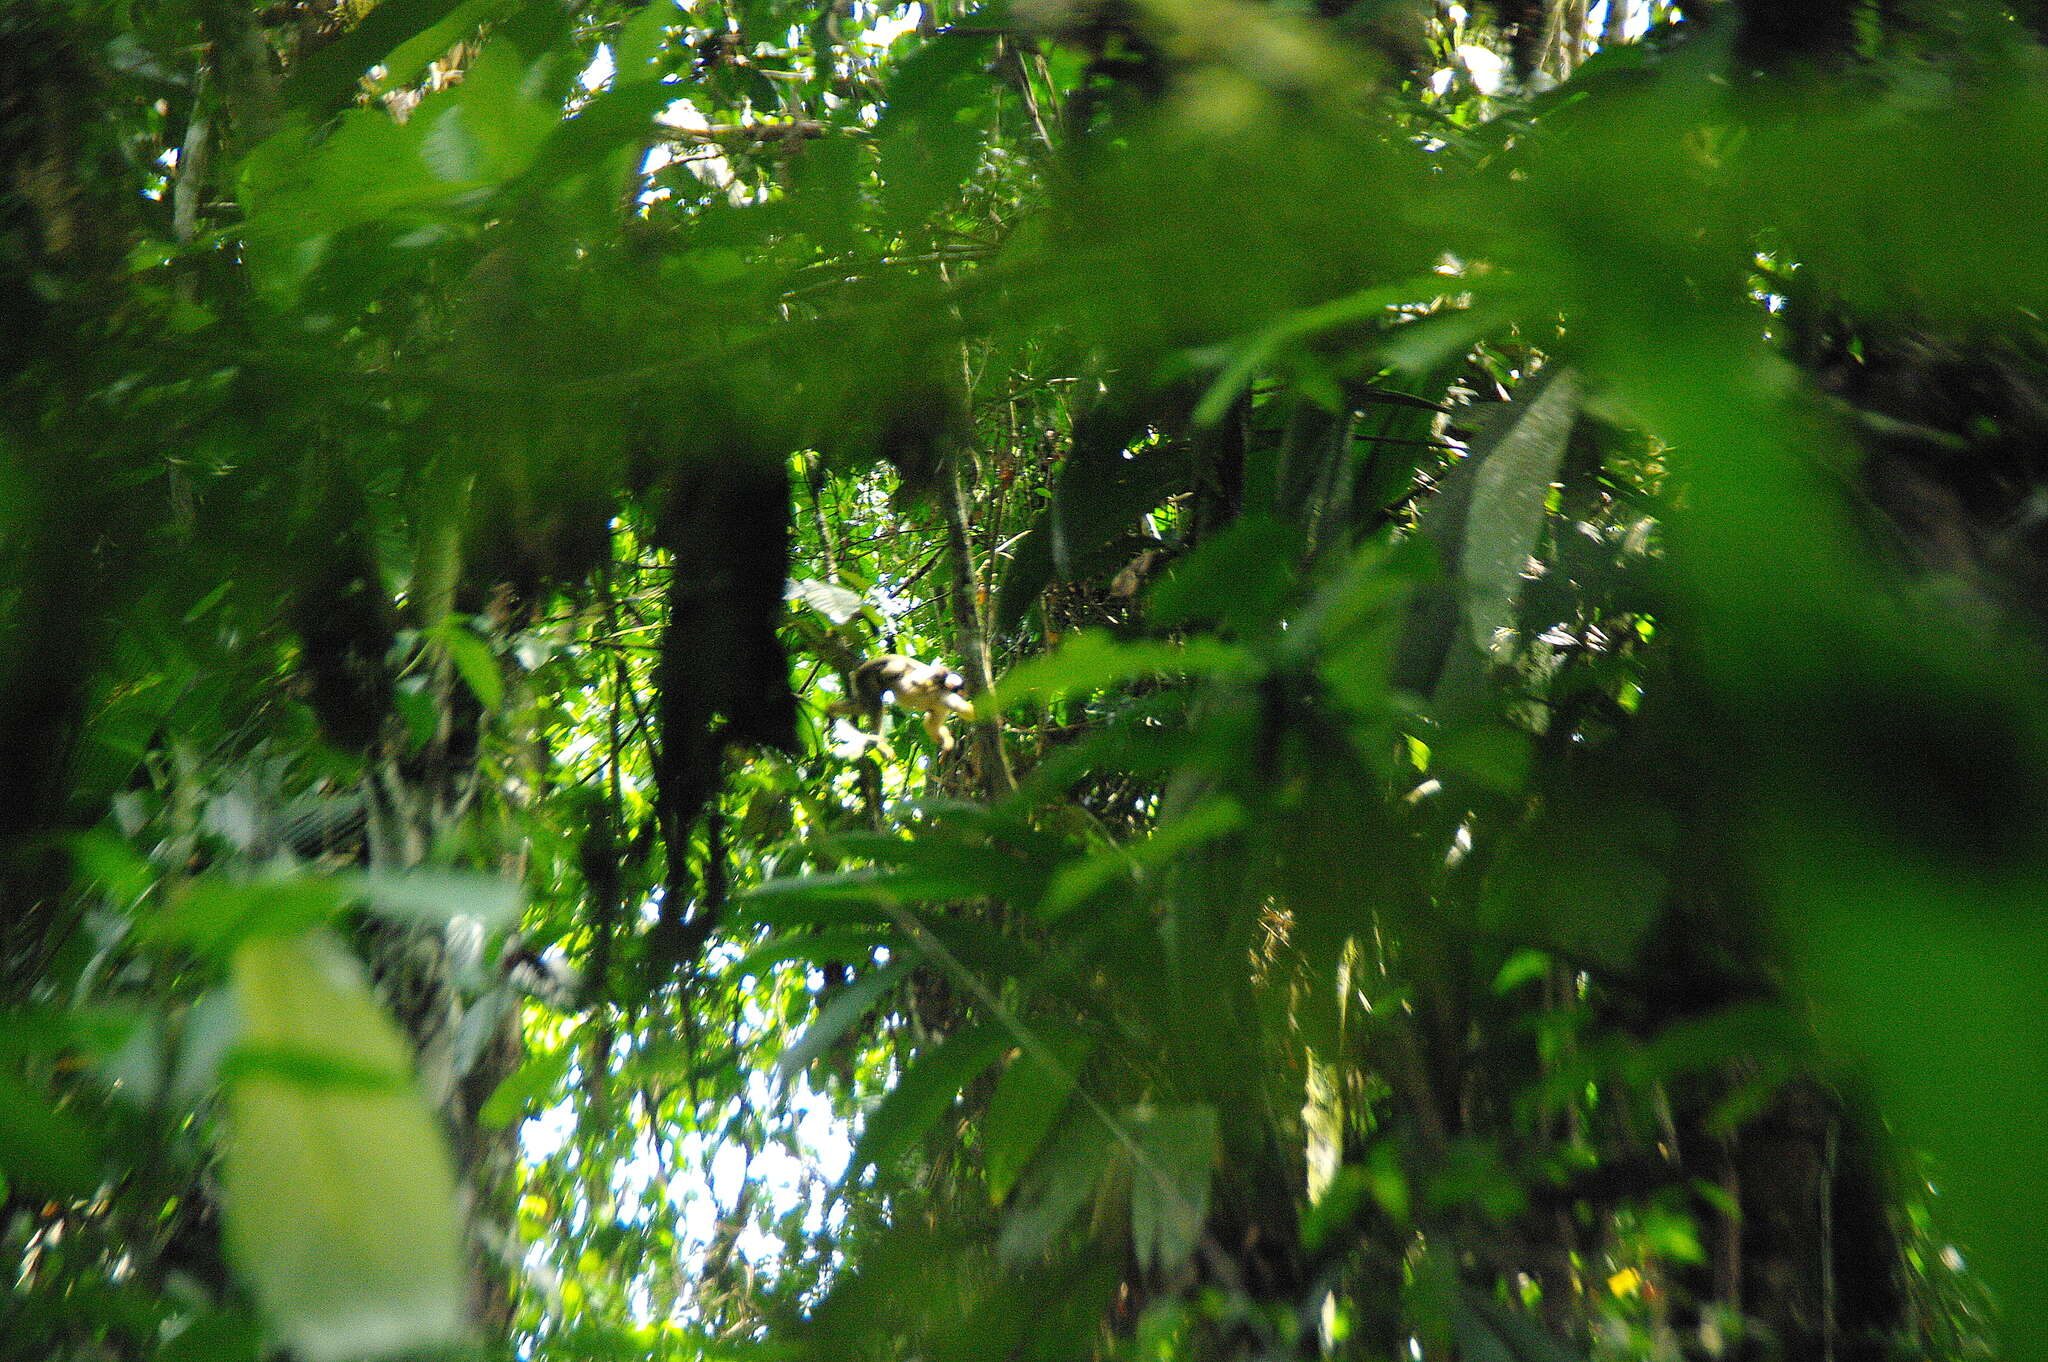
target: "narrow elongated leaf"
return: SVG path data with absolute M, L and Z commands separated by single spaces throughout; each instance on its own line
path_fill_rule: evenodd
M 1021 1049 L 1015 1053 L 996 1085 L 980 1127 L 984 1167 L 992 1200 L 999 1203 L 1006 1199 L 1018 1178 L 1063 1115 L 1081 1069 L 1093 1047 L 1092 1039 L 1079 1031 L 1050 1031 L 1039 1028 L 1039 1037 L 1052 1064 L 1034 1050 Z
M 832 997 L 806 1031 L 778 1060 L 777 1072 L 786 1078 L 800 1072 L 828 1050 L 892 988 L 906 976 L 911 966 L 908 961 L 899 961 L 866 974 Z
M 1180 644 L 1150 640 L 1120 642 L 1103 631 L 1091 630 L 1074 635 L 1057 652 L 1025 662 L 1004 676 L 984 703 L 997 712 L 1027 699 L 1047 699 L 1093 691 L 1131 680 L 1162 677 L 1213 676 L 1247 680 L 1259 674 L 1261 664 L 1248 651 L 1201 636 Z
M 848 1166 L 851 1175 L 872 1164 L 885 1168 L 910 1150 L 953 1104 L 963 1089 L 1000 1056 L 1006 1036 L 999 1028 L 980 1026 L 957 1033 L 926 1054 L 918 1056 L 898 1082 L 869 1115 Z

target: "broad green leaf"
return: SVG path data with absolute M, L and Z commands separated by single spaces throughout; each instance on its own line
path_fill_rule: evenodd
M 965 1087 L 1002 1054 L 1006 1032 L 993 1025 L 972 1027 L 945 1039 L 937 1048 L 917 1056 L 866 1119 L 848 1166 L 849 1176 L 871 1165 L 885 1170 L 910 1150 L 949 1109 Z
M 532 163 L 535 180 L 544 181 L 584 172 L 601 165 L 610 154 L 623 148 L 644 148 L 655 128 L 655 118 L 681 96 L 683 87 L 651 78 L 622 82 L 592 97 L 575 115 L 556 126 Z M 642 14 L 653 14 L 663 9 L 668 0 L 654 0 Z
M 1999 1297 L 2005 1314 L 1998 1327 L 2006 1357 L 2038 1356 L 2048 1337 L 2048 1243 L 2034 1214 L 2048 1155 L 2048 1035 L 2040 1025 L 2041 980 L 2048 975 L 2048 926 L 2042 922 L 2042 880 L 1971 874 L 1886 853 L 1877 839 L 1865 836 L 1846 846 L 1833 821 L 1815 817 L 1779 870 L 1788 897 L 1781 921 L 1824 1039 L 1854 1054 L 1885 1103 L 1886 1120 L 1936 1161 L 1943 1229 L 1970 1249 L 1971 1268 Z
M 1452 1325 L 1464 1356 L 1474 1362 L 1580 1362 L 1579 1356 L 1543 1331 L 1538 1325 L 1504 1305 L 1469 1288 L 1458 1287 L 1452 1307 Z
M 776 966 L 794 961 L 818 963 L 829 962 L 863 965 L 872 962 L 876 951 L 901 949 L 901 940 L 895 933 L 870 927 L 801 932 L 775 936 L 749 952 L 731 967 L 730 974 L 735 978 L 762 974 Z
M 1195 408 L 1194 419 L 1198 424 L 1213 424 L 1220 419 L 1260 370 L 1285 346 L 1327 331 L 1389 316 L 1391 309 L 1436 298 L 1444 292 L 1448 281 L 1439 275 L 1424 275 L 1388 285 L 1371 287 L 1301 311 L 1237 344 L 1234 352 Z
M 495 713 L 503 703 L 504 679 L 497 660 L 486 642 L 459 621 L 452 620 L 438 633 L 459 675 L 486 713 Z
M 1187 557 L 1173 564 L 1153 585 L 1146 599 L 1146 619 L 1156 627 L 1169 629 L 1216 621 L 1242 634 L 1269 626 L 1293 589 L 1303 545 L 1300 531 L 1266 516 L 1246 516 L 1235 523 Z
M 1074 421 L 1073 446 L 1055 481 L 1045 510 L 1014 547 L 998 593 L 995 624 L 1000 633 L 1016 629 L 1045 587 L 1055 579 L 1067 579 L 1112 566 L 1116 541 L 1132 529 L 1138 518 L 1187 485 L 1193 476 L 1193 460 L 1185 441 L 1157 442 L 1148 433 L 1150 420 L 1167 418 L 1170 398 L 1143 392 L 1134 398 L 1109 397 Z
M 1133 1108 L 1128 1117 L 1137 1152 L 1131 1178 L 1132 1243 L 1140 1266 L 1171 1274 L 1187 1262 L 1205 1229 L 1213 1169 L 1218 1150 L 1219 1121 L 1215 1109 L 1205 1104 Z
M 431 63 L 443 57 L 462 39 L 515 8 L 523 0 L 461 0 L 444 16 L 394 48 L 375 64 L 384 68 L 384 73 L 374 84 L 379 91 L 405 88 L 418 82 Z M 390 0 L 382 0 L 370 17 L 382 12 Z M 368 24 L 367 20 L 349 33 L 351 38 Z M 325 55 L 326 48 L 315 57 Z
M 281 1340 L 309 1362 L 345 1362 L 455 1344 L 464 1339 L 467 1288 L 454 1171 L 437 1124 L 411 1080 L 409 1047 L 377 1003 L 358 964 L 332 937 L 316 934 L 297 937 L 258 936 L 245 941 L 233 956 L 231 978 L 246 1054 L 298 1053 L 381 1078 L 379 1083 L 334 1083 L 286 1075 L 270 1065 L 247 1066 L 227 1083 L 223 1117 L 222 1196 L 229 1255 Z
M 258 1362 L 265 1355 L 259 1323 L 243 1310 L 205 1310 L 187 1323 L 154 1356 L 157 1362 Z
M 517 879 L 487 873 L 421 869 L 398 872 L 373 871 L 341 874 L 334 878 L 354 897 L 359 896 L 370 910 L 394 920 L 443 925 L 457 918 L 472 919 L 487 930 L 506 927 L 516 922 L 525 896 Z
M 978 1132 L 991 1199 L 999 1204 L 1006 1199 L 1017 1180 L 1062 1117 L 1081 1070 L 1093 1048 L 1093 1040 L 1080 1031 L 1033 1026 L 1044 1053 L 1033 1047 L 1017 1049 L 997 1082 Z
M 146 939 L 223 957 L 247 939 L 260 936 L 295 936 L 328 920 L 349 902 L 351 895 L 339 877 L 306 875 L 267 879 L 239 880 L 215 874 L 198 876 L 182 884 L 164 908 L 142 918 L 138 929 Z
M 1476 444 L 1468 457 L 1476 462 L 1474 488 L 1459 561 L 1466 619 L 1472 642 L 1483 654 L 1492 655 L 1500 636 L 1512 629 L 1523 580 L 1546 516 L 1546 506 L 1578 414 L 1581 383 L 1569 370 L 1552 370 L 1524 384 L 1488 442 Z
M 666 41 L 666 29 L 685 23 L 685 17 L 673 0 L 652 0 L 626 22 L 622 29 L 614 51 L 618 83 L 629 83 L 645 73 L 645 69 L 658 60 Z
M 885 905 L 939 902 L 981 896 L 981 888 L 948 873 L 889 867 L 876 867 L 821 875 L 798 875 L 769 880 L 731 901 L 743 921 L 769 927 L 789 927 L 810 923 L 843 923 L 886 919 Z
M 1642 800 L 1588 797 L 1573 791 L 1558 791 L 1538 815 L 1503 838 L 1481 890 L 1481 920 L 1486 927 L 1519 943 L 1555 950 L 1572 959 L 1626 972 L 1632 968 L 1643 936 L 1652 926 L 1664 902 L 1669 861 L 1678 834 L 1669 812 Z
M 1048 921 L 1060 919 L 1117 879 L 1161 871 L 1192 849 L 1229 835 L 1244 825 L 1243 807 L 1227 797 L 1216 797 L 1202 801 L 1142 839 L 1103 847 L 1081 860 L 1064 864 L 1054 876 L 1039 906 L 1040 916 Z
M 991 29 L 966 25 L 948 28 L 898 67 L 889 88 L 884 115 L 875 128 L 883 204 L 904 223 L 920 221 L 962 190 L 980 158 L 992 88 L 984 71 L 995 36 Z
M 911 838 L 865 832 L 843 833 L 830 838 L 827 844 L 840 857 L 861 857 L 957 886 L 952 898 L 1023 898 L 1035 896 L 1044 882 L 1045 867 L 1027 856 L 996 843 L 962 840 L 962 834 L 949 828 L 933 829 Z M 971 829 L 964 836 L 977 836 Z
M 39 1092 L 13 1076 L 0 1071 L 0 1173 L 8 1185 L 48 1198 L 75 1199 L 90 1196 L 99 1185 L 102 1150 L 99 1136 L 70 1110 L 53 1105 Z
M 333 42 L 326 44 L 297 66 L 284 91 L 288 101 L 296 107 L 321 115 L 352 100 L 366 72 L 414 38 L 433 29 L 459 7 L 463 0 L 381 0 L 354 27 Z
M 1079 1112 L 1060 1124 L 1014 1198 L 1005 1219 L 998 1244 L 1005 1260 L 1019 1264 L 1039 1258 L 1064 1233 L 1110 1168 L 1118 1144 L 1094 1112 Z

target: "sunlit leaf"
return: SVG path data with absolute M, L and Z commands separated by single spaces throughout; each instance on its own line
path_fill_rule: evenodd
M 452 622 L 438 634 L 464 683 L 487 713 L 497 711 L 503 702 L 504 682 L 498 663 L 485 641 L 459 623 Z
M 1047 699 L 1093 691 L 1135 679 L 1213 676 L 1242 680 L 1257 676 L 1261 666 L 1246 650 L 1200 636 L 1181 644 L 1158 641 L 1119 642 L 1103 632 L 1090 630 L 1073 636 L 1056 652 L 1022 664 L 1001 678 L 986 705 L 998 711 L 1030 699 Z
M 233 1260 L 280 1337 L 311 1362 L 337 1362 L 451 1344 L 464 1338 L 467 1288 L 453 1168 L 437 1125 L 411 1081 L 409 1047 L 377 1004 L 359 967 L 335 941 L 318 936 L 249 938 L 236 950 L 232 964 L 233 991 L 242 1022 L 241 1045 L 250 1052 L 297 1052 L 382 1079 L 378 1082 L 331 1082 L 253 1066 L 227 1083 L 221 1177 L 228 1242 Z
M 564 1048 L 532 1056 L 494 1090 L 479 1109 L 478 1120 L 489 1128 L 504 1128 L 519 1119 L 532 1105 L 553 1095 L 568 1070 L 573 1054 L 571 1050 Z
M 351 895 L 340 878 L 308 875 L 240 880 L 209 874 L 184 882 L 163 909 L 144 918 L 139 928 L 148 938 L 222 956 L 246 939 L 257 936 L 293 936 L 328 920 L 347 903 Z

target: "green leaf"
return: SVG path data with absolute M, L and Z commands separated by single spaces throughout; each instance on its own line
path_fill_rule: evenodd
M 1054 876 L 1039 906 L 1039 915 L 1048 922 L 1059 919 L 1119 878 L 1159 871 L 1193 849 L 1230 834 L 1244 825 L 1244 809 L 1229 797 L 1213 797 L 1193 805 L 1179 817 L 1155 829 L 1149 836 L 1133 842 L 1111 844 L 1081 860 L 1064 864 Z
M 1538 815 L 1503 838 L 1481 891 L 1481 921 L 1518 943 L 1553 949 L 1572 959 L 1626 972 L 1633 967 L 1643 937 L 1663 906 L 1667 867 L 1678 833 L 1669 812 L 1646 802 L 1558 790 Z
M 472 919 L 487 930 L 510 926 L 517 921 L 523 902 L 523 891 L 517 879 L 479 872 L 416 870 L 400 872 L 369 871 L 340 874 L 334 878 L 353 896 L 359 896 L 370 910 L 393 920 L 442 925 L 459 918 Z
M 295 936 L 328 920 L 349 901 L 350 894 L 339 877 L 305 875 L 240 881 L 217 874 L 197 876 L 181 885 L 164 908 L 141 919 L 138 930 L 145 939 L 189 949 L 207 955 L 224 956 L 248 939 L 263 936 Z
M 1215 1109 L 1205 1104 L 1135 1108 L 1128 1114 L 1138 1150 L 1131 1185 L 1132 1237 L 1140 1267 L 1171 1274 L 1184 1265 L 1199 1242 L 1206 1224 L 1213 1167 L 1218 1151 L 1219 1120 Z
M 912 868 L 874 867 L 822 875 L 800 875 L 769 880 L 731 901 L 747 923 L 784 928 L 810 923 L 838 923 L 884 919 L 883 905 L 938 902 L 981 895 L 979 889 L 951 873 Z
M 504 690 L 503 675 L 498 662 L 486 642 L 458 620 L 449 620 L 438 635 L 457 671 L 486 713 L 495 713 L 502 705 Z
M 1022 1263 L 1045 1254 L 1071 1223 L 1109 1169 L 1118 1146 L 1097 1115 L 1082 1111 L 1060 1125 L 1012 1204 L 998 1242 L 1003 1258 L 1012 1263 Z
M 465 1335 L 466 1282 L 454 1171 L 434 1118 L 410 1080 L 410 1048 L 376 1002 L 358 963 L 329 936 L 257 937 L 244 941 L 232 960 L 232 989 L 242 1020 L 242 1044 L 250 1053 L 300 1053 L 382 1077 L 383 1083 L 333 1083 L 291 1076 L 267 1065 L 246 1066 L 227 1084 L 223 1118 L 222 1197 L 229 1254 L 281 1341 L 310 1362 L 337 1362 L 461 1343 Z
M 1529 558 L 1536 546 L 1547 513 L 1546 506 L 1577 417 L 1582 384 L 1569 370 L 1550 370 L 1522 386 L 1488 442 L 1476 443 L 1469 457 L 1475 462 L 1474 487 L 1459 560 L 1465 615 L 1473 644 L 1484 654 L 1493 655 L 1498 637 L 1512 629 Z
M 99 1185 L 101 1152 L 99 1137 L 71 1111 L 52 1105 L 40 1092 L 8 1074 L 0 1072 L 0 1172 L 8 1183 L 44 1197 L 74 1199 L 90 1196 Z
M 537 178 L 555 179 L 596 168 L 613 152 L 623 148 L 643 148 L 654 139 L 656 116 L 683 96 L 684 87 L 652 78 L 617 84 L 591 98 L 575 115 L 556 126 L 532 163 Z M 643 14 L 661 10 L 667 0 L 655 0 Z
M 1184 643 L 1146 640 L 1126 642 L 1114 639 L 1104 630 L 1087 630 L 1070 637 L 1057 651 L 1015 667 L 999 681 L 986 705 L 998 712 L 1029 699 L 1042 701 L 1097 690 L 1139 679 L 1213 676 L 1236 680 L 1253 680 L 1263 669 L 1258 659 L 1247 650 L 1206 637 L 1191 638 Z
M 497 1086 L 478 1111 L 478 1120 L 487 1128 L 502 1129 L 513 1124 L 532 1106 L 552 1096 L 559 1087 L 572 1059 L 572 1050 L 565 1048 L 532 1056 Z
M 1115 541 L 1170 495 L 1188 486 L 1193 476 L 1193 458 L 1186 441 L 1156 442 L 1148 437 L 1148 421 L 1156 416 L 1163 420 L 1162 399 L 1149 395 L 1130 401 L 1108 400 L 1075 421 L 1073 448 L 1055 480 L 1045 511 L 1015 544 L 998 593 L 995 626 L 999 633 L 1016 629 L 1040 593 L 1055 578 L 1071 580 L 1089 571 L 1107 569 L 1114 560 Z
M 1581 1358 L 1528 1319 L 1500 1303 L 1465 1287 L 1459 1287 L 1452 1308 L 1452 1322 L 1463 1356 L 1474 1362 L 1582 1362 Z
M 1285 346 L 1326 331 L 1387 317 L 1390 309 L 1429 300 L 1444 294 L 1447 281 L 1439 275 L 1424 275 L 1387 285 L 1372 287 L 1299 312 L 1239 343 L 1232 355 L 1195 408 L 1194 421 L 1204 425 L 1217 423 L 1257 374 Z
M 365 74 L 408 41 L 433 28 L 458 7 L 462 0 L 381 0 L 354 27 L 298 64 L 284 91 L 288 104 L 319 114 L 346 104 L 354 97 Z
M 995 31 L 977 26 L 952 27 L 927 43 L 899 67 L 889 85 L 883 116 L 875 128 L 883 203 L 890 213 L 906 224 L 921 221 L 962 190 L 980 159 L 992 86 L 984 72 L 995 41 Z
M 639 12 L 627 20 L 620 33 L 614 53 L 618 84 L 631 83 L 641 76 L 661 55 L 667 40 L 666 30 L 686 21 L 673 0 L 651 0 Z
M 1005 1046 L 1005 1031 L 992 1025 L 972 1027 L 949 1037 L 936 1048 L 917 1057 L 867 1118 L 848 1165 L 849 1177 L 871 1165 L 886 1169 L 910 1150 L 953 1104 L 963 1089 L 1000 1056 Z
M 416 84 L 425 75 L 430 64 L 446 55 L 455 44 L 518 6 L 523 0 L 460 0 L 451 10 L 436 22 L 407 39 L 373 64 L 384 68 L 384 73 L 375 83 L 375 90 L 384 91 L 404 88 Z
M 860 965 L 871 963 L 876 952 L 883 949 L 901 949 L 901 939 L 893 933 L 869 927 L 807 932 L 774 936 L 751 951 L 732 966 L 729 973 L 734 979 L 763 974 L 775 966 L 793 961 L 842 963 Z
M 1033 1047 L 1016 1051 L 997 1083 L 979 1129 L 984 1167 L 992 1200 L 1001 1204 L 1061 1118 L 1083 1067 L 1094 1046 L 1091 1038 L 1077 1030 L 1034 1028 L 1044 1053 Z
M 786 1079 L 800 1072 L 829 1050 L 892 989 L 907 976 L 912 966 L 910 961 L 898 961 L 867 973 L 830 998 L 801 1037 L 784 1052 L 777 1061 L 777 1072 Z
M 257 1322 L 243 1310 L 206 1310 L 188 1323 L 154 1355 L 158 1362 L 259 1362 L 263 1355 L 261 1330 Z
M 833 852 L 844 857 L 865 857 L 899 869 L 931 877 L 933 881 L 951 886 L 947 898 L 1034 898 L 1044 883 L 1045 867 L 1036 860 L 997 844 L 960 839 L 976 835 L 970 830 L 955 831 L 949 827 L 926 831 L 922 836 L 907 838 L 885 834 L 854 832 L 835 835 L 826 843 Z
M 1161 629 L 1179 628 L 1215 621 L 1242 633 L 1269 626 L 1294 588 L 1297 562 L 1303 550 L 1301 531 L 1266 516 L 1242 517 L 1188 557 L 1172 565 L 1152 587 L 1146 603 L 1146 621 Z

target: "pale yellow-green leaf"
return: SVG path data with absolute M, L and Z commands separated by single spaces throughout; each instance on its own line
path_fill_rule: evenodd
M 281 1341 L 308 1362 L 340 1362 L 456 1343 L 465 1335 L 465 1283 L 453 1168 L 439 1131 L 412 1079 L 408 1047 L 376 1001 L 357 962 L 330 935 L 319 933 L 290 938 L 256 936 L 234 954 L 231 983 L 243 1029 L 226 1096 L 222 1183 L 230 1254 Z

